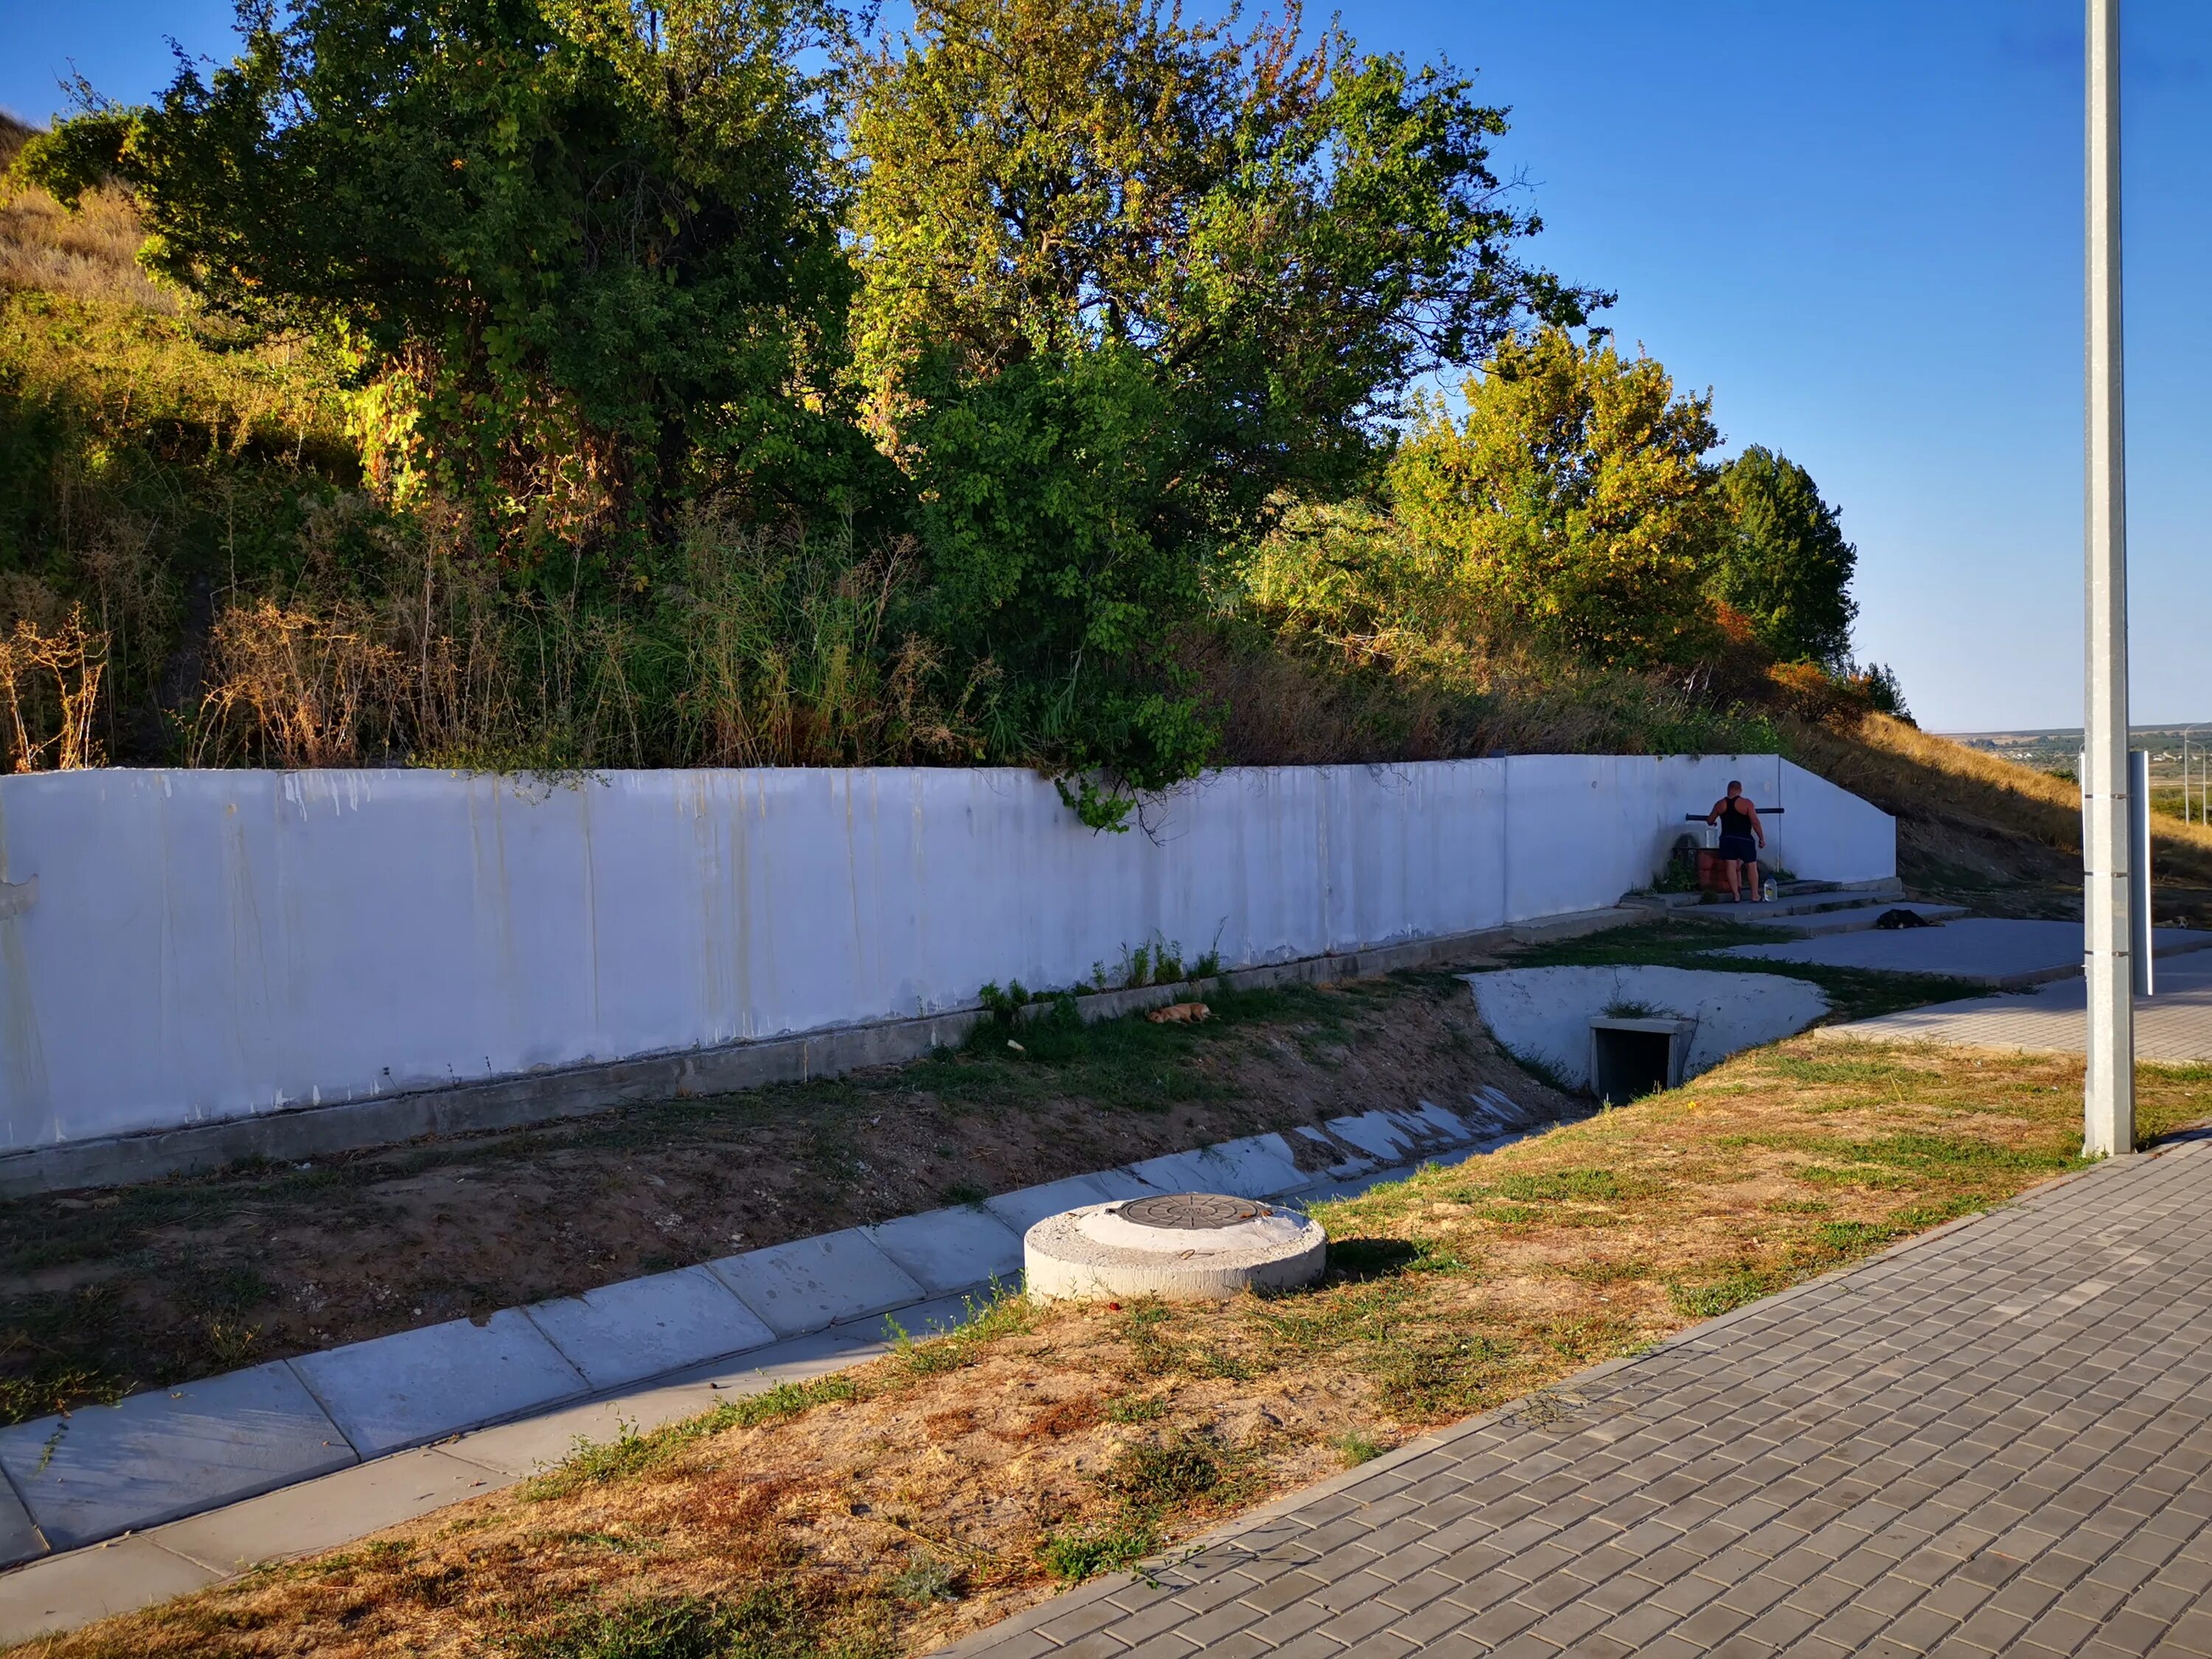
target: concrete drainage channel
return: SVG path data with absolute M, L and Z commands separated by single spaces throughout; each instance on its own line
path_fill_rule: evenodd
M 1020 1275 L 1025 1233 L 1060 1212 L 1170 1194 L 1230 1193 L 1289 1212 L 1406 1176 L 1425 1162 L 1457 1162 L 1510 1143 L 1547 1122 L 1488 1087 L 1462 1108 L 1370 1112 L 1058 1181 L 964 1206 L 787 1243 L 493 1316 L 481 1325 L 462 1320 L 259 1366 L 0 1431 L 0 1559 L 21 1565 L 0 1577 L 0 1642 L 71 1627 L 205 1586 L 264 1560 L 329 1548 L 434 1508 L 515 1482 L 567 1454 L 579 1437 L 603 1441 L 709 1410 L 720 1400 L 844 1368 L 889 1351 L 897 1328 L 921 1332 L 959 1323 L 969 1297 Z
M 1465 975 L 1485 1023 L 1503 1048 L 1566 1091 L 1588 1092 L 1616 1103 L 1682 1083 L 1742 1049 L 1780 1040 L 1809 1027 L 1829 1011 L 1826 994 L 1811 982 L 1772 974 L 1624 965 L 1506 969 Z

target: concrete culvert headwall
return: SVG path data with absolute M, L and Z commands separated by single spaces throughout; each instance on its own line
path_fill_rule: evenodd
M 1562 1088 L 1598 1092 L 1593 1065 L 1619 1064 L 1621 1078 L 1646 1069 L 1636 1037 L 1656 1038 L 1669 1046 L 1662 1086 L 1680 1084 L 1739 1051 L 1792 1036 L 1828 1012 L 1828 999 L 1817 985 L 1783 975 L 1686 969 L 1660 966 L 1620 965 L 1505 969 L 1465 975 L 1492 1035 L 1508 1053 Z M 1612 1055 L 1599 1054 L 1602 1040 L 1594 1041 L 1593 1024 L 1622 1035 Z

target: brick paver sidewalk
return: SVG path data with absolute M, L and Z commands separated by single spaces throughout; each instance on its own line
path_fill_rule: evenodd
M 1593 1655 L 2212 1654 L 2212 1141 L 2112 1162 L 1826 1279 L 1759 1303 L 1520 1406 L 1430 1437 L 1243 1522 L 1147 1583 L 1120 1574 L 1045 1604 L 961 1645 L 963 1659 L 1063 1655 L 1206 1656 L 1439 1654 Z

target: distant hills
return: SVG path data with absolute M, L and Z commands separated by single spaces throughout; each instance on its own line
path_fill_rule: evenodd
M 2075 775 L 2084 735 L 2079 726 L 1942 734 L 1954 742 L 2010 761 L 2071 779 Z M 2212 722 L 2130 726 L 2130 746 L 2150 752 L 2154 781 L 2179 785 L 2185 757 L 2193 786 L 2212 750 Z

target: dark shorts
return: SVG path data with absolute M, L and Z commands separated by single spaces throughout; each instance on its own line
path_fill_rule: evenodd
M 1722 859 L 1730 861 L 1745 862 L 1757 861 L 1760 849 L 1753 837 L 1723 834 L 1719 837 L 1717 851 Z

